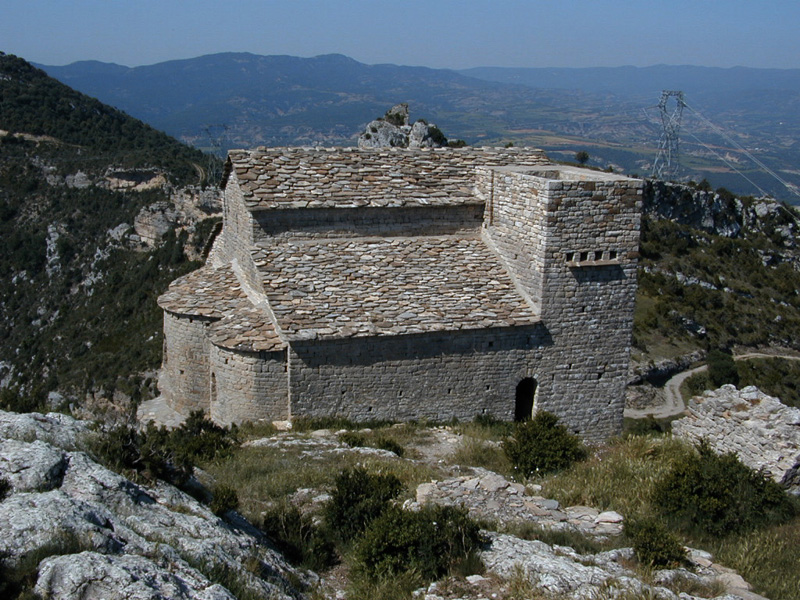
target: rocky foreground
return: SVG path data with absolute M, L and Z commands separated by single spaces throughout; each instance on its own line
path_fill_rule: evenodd
M 59 414 L 14 414 L 0 411 L 0 476 L 11 484 L 10 492 L 0 505 L 0 557 L 4 574 L 29 571 L 35 592 L 43 597 L 68 600 L 185 598 L 213 600 L 247 596 L 269 598 L 344 597 L 344 590 L 320 582 L 314 574 L 294 570 L 259 532 L 233 511 L 219 519 L 207 507 L 172 486 L 163 483 L 147 488 L 97 464 L 82 449 L 93 432 L 90 424 Z M 645 578 L 635 570 L 633 552 L 629 547 L 596 554 L 580 554 L 571 548 L 522 539 L 505 533 L 486 532 L 489 542 L 480 554 L 487 571 L 467 578 L 455 587 L 443 580 L 415 593 L 420 598 L 510 598 L 512 587 L 523 585 L 555 599 L 649 597 L 670 600 L 693 600 L 686 589 L 727 590 L 719 599 L 760 599 L 738 575 L 714 562 L 707 552 L 690 551 L 690 568 L 658 571 Z M 601 513 L 590 507 L 559 507 L 557 502 L 536 495 L 536 489 L 515 484 L 490 471 L 477 470 L 470 475 L 424 484 L 417 490 L 417 502 L 407 502 L 409 510 L 425 502 L 463 504 L 475 515 L 493 519 L 501 526 L 515 520 L 533 520 L 543 527 L 570 527 L 593 535 L 618 535 L 622 514 Z M 364 452 L 337 442 L 333 431 L 309 434 L 281 434 L 261 442 L 280 445 L 301 443 L 310 452 Z
M 304 580 L 247 522 L 233 515 L 228 523 L 214 515 L 207 507 L 167 483 L 149 487 L 141 486 L 99 465 L 80 449 L 91 432 L 88 424 L 60 414 L 14 414 L 0 411 L 0 476 L 10 482 L 13 491 L 0 505 L 0 555 L 5 572 L 16 573 L 27 568 L 38 571 L 34 592 L 51 599 L 162 599 L 232 600 L 245 591 L 267 598 L 285 599 L 302 597 L 294 584 Z

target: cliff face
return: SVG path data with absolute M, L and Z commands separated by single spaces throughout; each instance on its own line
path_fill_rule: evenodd
M 795 248 L 795 237 L 800 227 L 800 218 L 794 210 L 787 209 L 782 203 L 770 198 L 750 199 L 724 195 L 714 191 L 697 189 L 686 185 L 655 180 L 647 180 L 643 193 L 644 213 L 658 219 L 665 219 L 713 234 L 733 238 L 747 237 L 756 233 L 764 234 L 788 248 Z

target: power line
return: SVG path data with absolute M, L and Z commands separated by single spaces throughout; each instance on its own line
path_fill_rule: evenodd
M 684 103 L 687 108 L 703 122 L 710 127 L 721 136 L 729 143 L 738 149 L 765 172 L 773 177 L 778 181 L 788 190 L 799 197 L 800 193 L 796 186 L 785 180 L 776 173 L 725 132 L 725 131 L 718 127 L 698 111 L 689 105 Z

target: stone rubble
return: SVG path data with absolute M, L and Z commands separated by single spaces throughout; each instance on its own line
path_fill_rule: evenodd
M 727 593 L 716 599 L 726 599 L 765 600 L 749 591 L 749 585 L 740 578 L 730 577 L 731 571 L 711 562 L 708 553 L 692 550 L 688 556 L 693 570 L 682 569 L 654 571 L 652 585 L 641 581 L 636 574 L 624 565 L 633 560 L 633 551 L 630 547 L 593 554 L 579 554 L 569 547 L 549 545 L 539 541 L 523 540 L 509 535 L 489 532 L 490 546 L 480 554 L 488 572 L 506 578 L 511 578 L 520 573 L 537 588 L 548 594 L 558 594 L 560 598 L 583 600 L 594 598 L 601 592 L 609 593 L 609 597 L 630 593 L 643 597 L 654 597 L 663 600 L 693 600 L 698 597 L 683 592 L 679 595 L 664 586 L 674 579 L 681 578 L 709 585 L 718 580 L 726 586 Z
M 718 454 L 735 453 L 744 464 L 756 470 L 764 470 L 777 482 L 786 484 L 792 494 L 800 495 L 800 483 L 795 476 L 800 462 L 800 409 L 786 406 L 776 398 L 769 396 L 752 386 L 738 390 L 732 385 L 726 385 L 716 390 L 707 392 L 691 399 L 688 408 L 689 415 L 672 423 L 672 434 L 698 444 L 703 438 Z
M 289 580 L 303 581 L 303 576 L 289 566 L 254 528 L 231 512 L 227 523 L 214 515 L 207 507 L 163 481 L 145 488 L 95 463 L 86 453 L 75 450 L 88 433 L 88 425 L 60 414 L 17 414 L 0 411 L 0 478 L 7 479 L 13 488 L 0 509 L 0 564 L 13 569 L 29 556 L 42 554 L 35 591 L 47 598 L 92 600 L 178 598 L 221 600 L 235 597 L 228 590 L 210 580 L 202 571 L 229 572 L 256 594 L 286 600 L 301 597 Z M 262 577 L 255 577 L 245 565 L 257 565 Z
M 529 493 L 527 486 L 509 481 L 499 474 L 480 468 L 473 468 L 474 474 L 420 484 L 416 491 L 416 501 L 407 503 L 406 507 L 413 510 L 427 503 L 465 507 L 472 518 L 500 523 L 534 523 L 543 529 L 570 530 L 597 536 L 614 536 L 622 534 L 623 516 L 613 511 L 602 512 L 587 506 L 561 507 L 558 501 Z M 535 491 L 539 486 L 528 486 Z

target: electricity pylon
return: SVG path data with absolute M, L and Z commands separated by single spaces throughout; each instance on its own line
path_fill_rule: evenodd
M 679 165 L 679 134 L 683 109 L 686 105 L 683 91 L 663 90 L 658 106 L 663 128 L 656 157 L 653 164 L 652 177 L 660 179 L 670 179 L 676 176 Z M 675 98 L 676 104 L 671 113 L 667 103 L 671 98 Z

